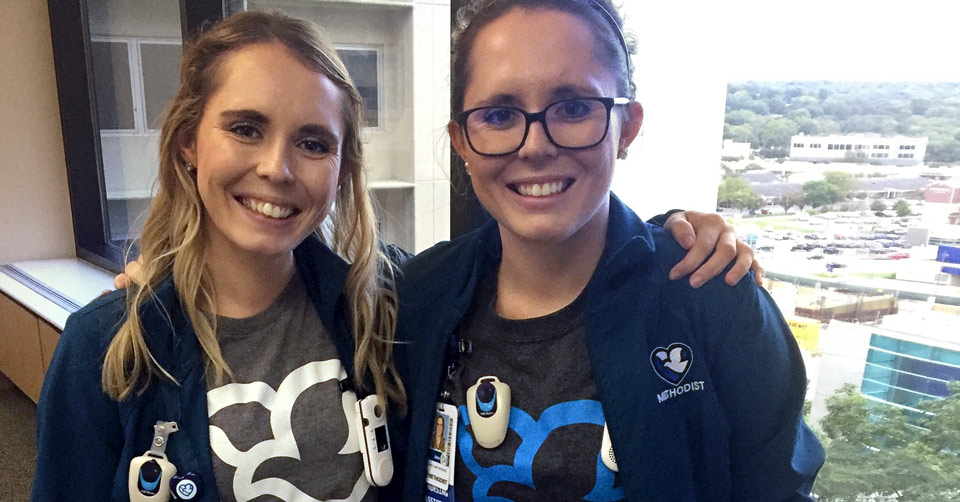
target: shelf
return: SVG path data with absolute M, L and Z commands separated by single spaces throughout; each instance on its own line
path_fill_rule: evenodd
M 380 180 L 376 181 L 369 182 L 369 188 L 372 190 L 407 189 L 411 189 L 415 187 L 414 183 L 397 180 Z
M 152 191 L 144 190 L 129 190 L 125 191 L 107 191 L 107 200 L 118 200 L 141 199 L 151 199 L 155 195 Z

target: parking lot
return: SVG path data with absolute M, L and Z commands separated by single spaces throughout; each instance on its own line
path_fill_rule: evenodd
M 881 217 L 865 212 L 829 213 L 822 215 L 783 215 L 771 217 L 744 218 L 735 223 L 739 235 L 752 245 L 760 262 L 766 269 L 794 274 L 834 276 L 854 275 L 863 277 L 894 278 L 897 272 L 911 262 L 930 258 L 930 247 L 910 247 L 906 240 L 907 229 L 917 224 L 919 217 Z

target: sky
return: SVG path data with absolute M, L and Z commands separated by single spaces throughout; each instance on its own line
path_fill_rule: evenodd
M 736 0 L 671 2 L 639 0 L 621 0 L 628 27 L 636 33 L 640 41 L 639 60 L 649 51 L 670 53 L 672 49 L 687 50 L 682 46 L 690 45 L 711 53 L 710 64 L 700 68 L 730 81 L 759 80 L 944 81 L 960 81 L 960 0 L 909 0 L 905 1 L 821 0 L 790 1 L 774 0 Z

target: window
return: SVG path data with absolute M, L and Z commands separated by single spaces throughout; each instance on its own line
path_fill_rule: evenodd
M 363 99 L 365 112 L 364 117 L 366 127 L 378 128 L 380 124 L 382 93 L 381 85 L 382 77 L 382 70 L 380 65 L 382 49 L 377 47 L 347 46 L 337 46 L 337 51 L 361 95 Z
M 73 216 L 77 256 L 109 269 L 119 270 L 127 247 L 138 234 L 143 212 L 150 200 L 157 159 L 156 149 L 158 120 L 167 101 L 176 89 L 181 49 L 181 13 L 189 29 L 195 29 L 205 20 L 223 10 L 219 2 L 200 0 L 185 3 L 182 14 L 178 2 L 140 2 L 133 0 L 91 0 L 84 2 L 50 2 L 49 11 L 64 149 Z
M 793 147 L 798 148 L 803 148 L 804 146 L 804 144 L 802 143 L 795 143 L 794 142 Z

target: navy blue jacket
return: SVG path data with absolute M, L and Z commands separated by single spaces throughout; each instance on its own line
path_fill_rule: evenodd
M 640 501 L 749 501 L 812 500 L 808 495 L 814 478 L 824 460 L 824 450 L 801 418 L 806 379 L 801 356 L 789 329 L 769 296 L 748 279 L 731 288 L 718 278 L 695 290 L 685 281 L 668 281 L 668 271 L 685 253 L 667 232 L 645 223 L 612 195 L 605 252 L 584 293 L 588 295 L 585 317 L 591 365 L 617 457 L 620 478 L 629 500 Z M 407 262 L 400 290 L 401 301 L 398 332 L 397 362 L 407 386 L 411 412 L 398 426 L 410 428 L 409 437 L 394 440 L 395 458 L 404 457 L 392 494 L 409 502 L 423 502 L 425 493 L 426 462 L 435 406 L 445 376 L 448 342 L 470 306 L 477 284 L 499 264 L 501 248 L 496 221 L 456 240 L 438 245 Z M 659 375 L 651 359 L 658 349 L 669 349 L 679 342 L 689 347 L 693 359 L 678 386 Z
M 69 317 L 45 379 L 38 407 L 37 465 L 32 494 L 32 501 L 128 501 L 127 477 L 130 460 L 149 450 L 156 421 L 177 421 L 180 431 L 171 435 L 166 454 L 181 472 L 197 472 L 203 480 L 202 501 L 218 501 L 211 457 L 203 355 L 199 343 L 181 306 L 172 279 L 168 278 L 157 287 L 153 298 L 143 304 L 140 311 L 147 344 L 157 361 L 178 380 L 179 385 L 154 377 L 146 391 L 118 403 L 110 399 L 101 389 L 101 367 L 106 348 L 125 316 L 124 291 L 114 292 L 86 306 Z M 294 250 L 299 272 L 323 324 L 334 340 L 341 362 L 348 375 L 352 375 L 354 346 L 346 300 L 342 293 L 349 265 L 312 236 Z

